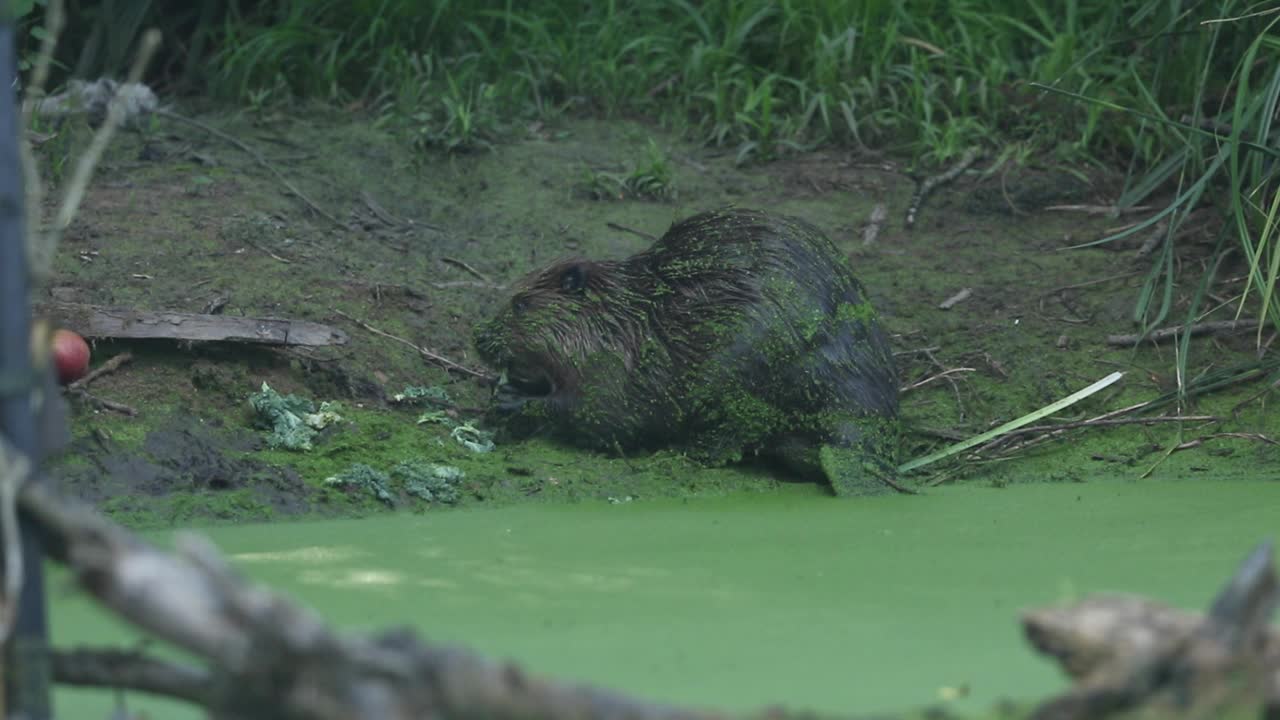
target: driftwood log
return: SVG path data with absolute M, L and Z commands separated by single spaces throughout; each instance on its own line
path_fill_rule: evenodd
M 319 323 L 298 320 L 143 310 L 72 303 L 47 303 L 36 307 L 37 314 L 48 318 L 57 325 L 91 338 L 164 339 L 198 342 L 217 341 L 290 346 L 321 346 L 346 344 L 348 335 L 342 330 Z
M 555 683 L 531 676 L 512 663 L 491 662 L 465 650 L 422 644 L 409 630 L 396 630 L 372 637 L 336 634 L 313 612 L 264 588 L 250 585 L 230 569 L 212 546 L 194 535 L 180 536 L 175 554 L 160 551 L 83 506 L 33 484 L 20 491 L 19 507 L 40 526 L 53 558 L 68 565 L 81 588 L 131 624 L 181 648 L 207 663 L 207 668 L 178 665 L 131 651 L 88 649 L 54 653 L 54 680 L 63 683 L 138 690 L 176 697 L 203 705 L 213 718 L 231 720 L 470 718 L 512 719 L 711 720 L 729 715 L 653 704 L 601 690 Z M 772 710 L 758 717 L 787 718 L 788 714 Z
M 1057 660 L 1076 685 L 1071 690 L 1042 704 L 1032 716 L 1036 720 L 1104 720 L 1108 718 L 1280 718 L 1280 632 L 1269 623 L 1280 596 L 1270 543 L 1256 548 L 1217 597 L 1206 616 L 1176 609 L 1142 597 L 1118 595 L 1088 598 L 1073 606 L 1028 612 L 1023 619 L 1024 632 L 1035 649 Z

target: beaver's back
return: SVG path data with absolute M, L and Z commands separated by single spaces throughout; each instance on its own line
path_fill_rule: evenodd
M 655 330 L 694 376 L 688 381 L 750 387 L 752 395 L 787 410 L 811 412 L 843 408 L 865 414 L 896 415 L 897 379 L 890 347 L 862 288 L 839 250 L 817 228 L 799 219 L 756 211 L 731 209 L 700 214 L 673 226 L 651 249 L 627 261 L 651 279 Z

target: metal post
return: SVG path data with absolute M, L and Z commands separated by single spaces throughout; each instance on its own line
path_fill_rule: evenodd
M 0 98 L 0 388 L 7 390 L 0 393 L 0 432 L 16 450 L 37 463 L 42 449 L 32 402 L 33 390 L 44 378 L 37 376 L 31 365 L 30 342 L 31 325 L 25 228 L 23 176 L 18 148 L 20 125 L 15 86 L 16 73 L 15 24 L 6 7 L 0 13 Z M 46 720 L 51 716 L 50 675 L 42 549 L 39 535 L 31 525 L 19 516 L 24 576 L 14 625 L 4 653 L 5 709 L 8 720 Z

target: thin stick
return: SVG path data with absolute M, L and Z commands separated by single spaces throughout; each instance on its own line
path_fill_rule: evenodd
M 1110 426 L 1172 422 L 1220 422 L 1221 418 L 1210 415 L 1193 415 L 1191 416 L 1162 416 L 1150 417 L 1093 419 L 1054 424 L 1024 427 L 1007 433 L 1004 438 L 1040 432 L 1056 432 L 1069 429 L 1104 426 Z
M 1043 208 L 1047 211 L 1055 211 L 1080 212 L 1091 215 L 1117 215 L 1145 211 L 1150 210 L 1152 206 L 1141 205 L 1124 208 L 1120 208 L 1115 206 L 1093 205 L 1054 205 Z
M 80 388 L 73 392 L 78 397 L 87 402 L 99 408 L 114 411 L 129 416 L 138 416 L 138 411 L 131 406 L 121 403 L 104 399 L 92 394 L 84 388 Z
M 975 372 L 974 368 L 962 367 L 945 370 L 922 380 L 902 387 L 899 392 L 908 392 L 924 386 L 937 380 L 942 379 L 954 374 L 965 372 Z
M 452 265 L 459 268 L 472 275 L 484 283 L 491 285 L 493 284 L 489 278 L 479 271 L 464 261 L 448 257 L 440 257 L 441 262 Z
M 1193 324 L 1189 326 L 1178 325 L 1150 332 L 1146 335 L 1134 334 L 1125 334 L 1109 335 L 1106 340 L 1108 345 L 1119 346 L 1134 345 L 1145 340 L 1156 342 L 1173 338 L 1182 333 L 1189 333 L 1193 336 L 1206 334 L 1254 329 L 1258 324 L 1257 319 L 1246 319 L 1223 321 L 1213 321 Z
M 94 170 L 119 126 L 123 124 L 125 117 L 125 104 L 121 93 L 117 93 L 110 102 L 106 118 L 102 126 L 95 134 L 85 152 L 80 157 L 55 221 L 55 241 L 60 238 L 73 219 L 83 199 Z M 138 54 L 129 73 L 127 83 L 136 83 L 140 81 L 142 73 L 159 45 L 161 37 L 159 31 L 152 29 L 144 33 Z
M 940 303 L 937 307 L 942 310 L 949 310 L 958 304 L 966 300 L 972 296 L 972 289 L 967 287 L 962 289 Z
M 1132 271 L 1083 282 L 1059 287 L 1042 294 L 1042 297 L 1044 297 L 1062 292 L 1068 290 L 1083 288 L 1133 276 L 1145 271 Z
M 1031 423 L 1041 418 L 1057 412 L 1109 386 L 1122 378 L 1125 373 L 1117 371 L 1081 390 L 1024 416 L 1004 424 L 992 430 L 948 447 L 924 457 L 905 463 L 898 468 L 898 473 L 906 473 L 963 451 Z
M 908 208 L 904 224 L 909 228 L 913 227 L 920 209 L 928 195 L 937 187 L 955 179 L 977 160 L 979 153 L 979 148 L 975 146 L 967 149 L 958 162 L 945 172 L 925 179 L 914 194 Z
M 946 374 L 947 368 L 939 362 L 931 349 L 927 349 L 923 351 L 925 355 L 936 368 L 941 371 L 941 375 L 945 378 L 952 389 L 956 399 L 958 416 L 962 420 L 965 418 L 966 414 L 959 388 L 954 379 L 948 374 Z
M 342 311 L 330 308 L 332 312 L 355 323 L 370 332 L 395 341 L 412 348 L 428 360 L 441 366 L 445 369 L 460 372 L 482 380 L 491 381 L 493 377 L 485 373 L 471 369 L 426 348 L 415 344 L 405 339 L 383 331 Z
M 606 226 L 614 230 L 630 233 L 646 239 L 650 241 L 656 241 L 657 237 L 649 233 L 623 226 L 613 222 L 607 222 Z
M 124 352 L 110 358 L 100 366 L 81 378 L 71 383 L 67 387 L 67 391 L 76 391 L 82 389 L 101 376 L 115 371 L 123 364 L 131 361 L 134 358 L 130 352 Z
M 0 517 L 4 521 L 0 530 L 3 534 L 4 548 L 3 554 L 6 565 L 4 584 L 5 592 L 0 611 L 0 641 L 7 643 L 17 610 L 24 576 L 22 558 L 22 545 L 18 530 L 16 507 L 17 490 L 27 478 L 31 466 L 28 461 L 0 435 Z
M 35 104 L 45 95 L 45 87 L 58 39 L 65 25 L 65 15 L 63 0 L 50 0 L 45 13 L 45 31 L 22 106 L 22 124 L 18 134 L 19 155 L 23 172 L 26 203 L 27 240 L 29 255 L 28 263 L 34 276 L 43 277 L 48 273 L 54 252 L 54 243 L 49 242 L 43 231 L 44 217 L 43 207 L 44 191 L 39 169 L 27 134 L 31 127 Z
M 187 117 L 166 109 L 158 109 L 157 114 L 195 127 L 215 136 L 235 146 L 250 156 L 255 162 L 273 175 L 288 191 L 301 200 L 316 213 L 340 228 L 347 231 L 354 231 L 351 227 L 323 209 L 300 190 L 258 152 L 242 141 L 227 133 L 195 119 Z
M 876 240 L 880 233 L 885 221 L 888 217 L 888 211 L 887 206 L 883 203 L 877 203 L 873 208 L 866 224 L 863 230 L 863 247 L 872 245 Z

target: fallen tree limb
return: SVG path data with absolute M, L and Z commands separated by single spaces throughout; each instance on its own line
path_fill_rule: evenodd
M 952 181 L 958 177 L 971 165 L 976 161 L 980 154 L 980 149 L 975 146 L 967 149 L 955 164 L 942 173 L 928 177 L 921 181 L 908 206 L 904 223 L 908 229 L 912 228 L 927 197 L 937 187 Z
M 35 308 L 36 313 L 50 318 L 55 324 L 91 338 L 164 339 L 198 342 L 218 341 L 291 346 L 317 346 L 340 345 L 348 342 L 348 335 L 340 329 L 309 321 L 176 312 L 154 311 L 69 303 L 46 303 Z
M 1077 684 L 1070 690 L 1041 704 L 1032 715 L 1033 720 L 1102 720 L 1113 717 L 1208 718 L 1231 717 L 1277 717 L 1280 712 L 1280 632 L 1269 624 L 1280 596 L 1270 543 L 1257 547 L 1219 594 L 1205 617 L 1135 596 L 1102 596 L 1089 598 L 1073 606 L 1028 612 L 1023 619 L 1024 631 L 1033 648 L 1057 660 Z
M 77 686 L 135 690 L 179 699 L 203 706 L 210 704 L 214 693 L 209 673 L 202 669 L 168 662 L 149 657 L 138 652 L 107 648 L 75 648 L 51 653 L 52 672 L 55 683 Z
M 1188 326 L 1175 326 L 1152 331 L 1145 335 L 1139 334 L 1117 334 L 1109 335 L 1106 341 L 1108 345 L 1117 346 L 1130 346 L 1146 340 L 1157 342 L 1173 338 L 1182 333 L 1188 333 L 1193 336 L 1216 333 L 1240 331 L 1255 329 L 1259 322 L 1253 318 L 1227 321 L 1214 321 L 1199 323 Z
M 87 388 L 88 385 L 101 376 L 116 371 L 122 365 L 133 360 L 132 354 L 128 352 L 124 352 L 116 355 L 110 358 L 97 368 L 94 369 L 83 377 L 69 384 L 66 388 L 70 391 L 75 391 Z
M 76 582 L 99 602 L 140 629 L 189 652 L 208 665 L 204 668 L 161 661 L 135 651 L 87 649 L 53 653 L 53 673 L 59 682 L 162 694 L 202 705 L 215 720 L 389 719 L 596 720 L 728 720 L 735 715 L 655 704 L 590 687 L 561 684 L 527 674 L 515 664 L 492 662 L 466 650 L 424 644 L 404 629 L 372 636 L 336 634 L 314 613 L 284 597 L 240 579 L 206 540 L 189 534 L 178 537 L 176 554 L 161 552 L 77 502 L 60 497 L 41 485 L 29 484 L 19 493 L 18 504 L 44 534 L 49 555 L 69 566 Z M 1212 717 L 1222 707 L 1280 712 L 1280 632 L 1267 625 L 1279 593 L 1269 544 L 1254 552 L 1203 617 L 1134 597 L 1093 597 L 1071 608 L 1036 611 L 1024 615 L 1024 628 L 1033 647 L 1058 660 L 1077 683 L 1071 690 L 1042 704 L 1032 716 L 1036 720 L 1103 720 L 1139 709 L 1154 710 L 1158 717 Z M 757 720 L 817 720 L 817 715 L 773 709 L 743 716 Z
M 208 542 L 191 534 L 178 537 L 176 555 L 161 552 L 79 504 L 58 496 L 40 485 L 29 484 L 20 492 L 19 505 L 46 534 L 50 555 L 69 566 L 78 584 L 107 608 L 138 627 L 205 660 L 210 669 L 203 671 L 135 660 L 112 666 L 100 650 L 91 655 L 59 655 L 55 665 L 60 676 L 84 683 L 159 692 L 202 704 L 214 718 L 243 720 L 465 718 L 511 719 L 556 718 L 627 720 L 715 720 L 729 715 L 659 705 L 596 689 L 559 684 L 530 676 L 514 664 L 490 662 L 466 650 L 425 645 L 404 629 L 373 637 L 337 635 L 315 613 L 263 588 L 250 585 L 235 574 Z M 194 685 L 201 672 L 207 672 L 203 692 Z M 771 710 L 769 718 L 785 718 L 789 715 Z

